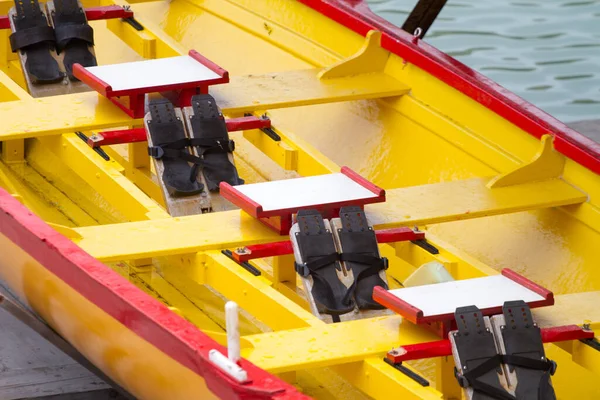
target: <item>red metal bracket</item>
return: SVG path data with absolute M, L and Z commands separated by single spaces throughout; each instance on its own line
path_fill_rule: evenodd
M 147 141 L 147 136 L 145 128 L 136 128 L 132 129 L 105 131 L 91 135 L 88 139 L 87 144 L 94 149 L 102 146 L 128 143 L 143 142 Z M 234 118 L 225 120 L 228 133 L 229 132 L 254 129 L 271 128 L 271 120 L 268 118 L 261 118 L 253 116 L 246 117 Z
M 117 5 L 110 5 L 112 6 L 93 7 L 85 9 L 86 17 L 88 21 L 103 20 L 121 18 L 132 18 L 134 15 L 133 11 L 126 9 Z M 0 29 L 10 29 L 10 21 L 8 16 L 0 16 Z
M 245 262 L 254 259 L 292 254 L 293 252 L 291 241 L 281 241 L 275 242 L 248 246 L 234 251 L 232 255 L 235 260 L 239 262 Z M 376 231 L 377 243 L 387 243 L 425 239 L 425 232 L 414 231 L 410 228 L 404 227 Z
M 452 355 L 451 342 L 447 339 L 437 341 L 414 344 L 403 346 L 393 349 L 387 353 L 386 358 L 395 364 L 407 361 Z M 566 325 L 557 327 L 541 328 L 541 334 L 543 343 L 549 343 L 594 338 L 594 332 L 590 330 L 586 330 L 576 325 Z

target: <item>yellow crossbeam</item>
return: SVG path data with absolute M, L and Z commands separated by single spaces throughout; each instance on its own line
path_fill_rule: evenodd
M 383 355 L 392 348 L 404 345 L 439 340 L 437 336 L 411 323 L 402 323 L 402 317 L 395 315 L 380 318 L 357 320 L 334 324 L 327 324 L 306 328 L 244 336 L 247 341 L 251 343 L 252 347 L 243 350 L 242 356 L 269 372 L 278 373 L 308 368 L 317 368 L 363 360 L 368 357 L 376 355 Z
M 307 69 L 256 75 L 251 75 L 232 77 L 229 83 L 211 88 L 211 93 L 215 98 L 225 114 L 237 114 L 259 110 L 270 110 L 278 108 L 291 107 L 345 101 L 398 96 L 408 93 L 409 87 L 396 79 L 382 72 L 362 74 L 346 77 L 323 80 L 319 79 L 318 75 L 321 69 Z
M 82 235 L 82 239 L 77 241 L 78 245 L 95 257 L 105 262 L 126 259 L 131 259 L 155 257 L 166 255 L 191 253 L 200 251 L 239 247 L 251 244 L 279 241 L 282 237 L 252 217 L 238 210 L 173 218 L 77 228 L 76 231 Z
M 587 196 L 563 181 L 558 179 L 488 190 L 486 186 L 487 179 L 474 179 L 387 190 L 387 202 L 366 207 L 368 217 L 376 229 L 391 227 L 423 225 L 509 213 L 586 202 Z M 82 238 L 78 244 L 95 257 L 104 261 L 152 257 L 160 255 L 187 253 L 215 249 L 220 249 L 281 240 L 279 236 L 242 211 L 236 210 L 224 212 L 166 219 L 159 221 L 137 222 L 115 225 L 76 228 Z
M 587 200 L 587 195 L 560 179 L 555 179 L 499 188 L 490 189 L 485 186 L 491 178 L 476 178 L 472 179 L 388 190 L 386 202 L 367 206 L 366 210 L 369 221 L 379 229 L 404 226 L 417 226 L 503 214 L 582 203 Z
M 324 80 L 319 80 L 317 76 L 319 69 L 312 69 L 269 74 L 232 77 L 230 83 L 211 88 L 211 92 L 217 100 L 224 114 L 238 114 L 251 111 L 353 100 L 378 98 L 402 95 L 411 90 L 408 86 L 383 73 L 366 74 L 349 77 Z M 108 100 L 93 92 L 50 97 L 41 99 L 15 101 L 0 103 L 0 120 L 5 122 L 0 129 L 0 141 L 59 134 L 80 131 L 95 130 L 136 124 L 141 121 L 131 118 Z M 37 110 L 36 119 L 31 119 L 31 109 Z
M 600 291 L 594 291 L 561 295 L 555 297 L 555 305 L 552 307 L 545 307 L 532 310 L 534 318 L 540 327 L 546 327 L 576 324 L 574 325 L 582 325 L 586 320 L 593 325 L 597 325 L 600 329 L 600 307 L 597 306 L 600 304 Z
M 93 92 L 49 97 L 37 99 L 14 101 L 0 103 L 0 120 L 3 124 L 0 128 L 0 141 L 11 139 L 36 137 L 91 130 L 131 125 L 134 121 L 110 101 Z M 35 118 L 32 118 L 32 110 L 35 110 Z

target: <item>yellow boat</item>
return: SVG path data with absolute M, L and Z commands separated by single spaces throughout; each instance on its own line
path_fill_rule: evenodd
M 537 343 L 545 342 L 540 369 L 559 399 L 599 399 L 600 344 L 594 337 L 600 330 L 600 258 L 595 247 L 600 244 L 600 146 L 423 41 L 421 31 L 410 34 L 371 13 L 362 0 L 176 0 L 168 1 L 82 0 L 87 18 L 75 29 L 60 23 L 62 2 L 56 1 L 31 39 L 12 12 L 13 0 L 1 0 L 0 23 L 0 187 L 0 281 L 97 368 L 136 399 L 301 399 L 387 399 L 494 398 L 474 383 L 478 376 L 454 369 L 465 359 L 459 311 L 444 314 L 441 305 L 453 305 L 458 293 L 441 290 L 453 285 L 467 293 L 465 306 L 485 301 L 484 281 L 490 298 L 500 293 L 497 303 L 478 305 L 487 324 L 507 310 L 505 301 L 524 300 L 532 310 Z M 379 309 L 326 314 L 305 283 L 317 267 L 302 258 L 301 243 L 289 235 L 305 209 L 319 209 L 327 219 L 349 214 L 348 205 L 363 209 L 380 247 L 375 263 L 388 259 L 376 272 L 387 283 L 371 289 Z M 214 98 L 235 147 L 218 142 L 197 153 L 161 145 L 152 133 L 160 113 L 151 114 L 157 92 L 172 100 L 168 122 L 181 125 L 214 111 Z M 238 175 L 235 185 L 205 174 L 203 180 L 192 175 L 190 196 L 177 196 L 169 180 L 168 151 L 185 152 L 194 172 L 207 166 L 207 154 L 227 155 Z M 31 68 L 40 47 L 58 63 L 60 79 L 45 86 Z M 485 372 L 506 380 L 522 371 L 504 353 L 495 325 L 486 325 L 494 334 L 499 360 Z M 503 386 L 506 395 L 521 399 L 548 399 L 555 395 L 520 395 L 523 379 Z M 92 52 L 97 62 L 68 64 L 67 58 L 76 54 L 76 43 Z M 339 257 L 331 263 L 361 263 L 359 258 Z M 201 148 L 205 142 L 190 135 L 187 145 Z M 205 99 L 206 110 L 192 107 L 197 99 Z M 412 301 L 403 296 L 411 290 L 417 295 Z

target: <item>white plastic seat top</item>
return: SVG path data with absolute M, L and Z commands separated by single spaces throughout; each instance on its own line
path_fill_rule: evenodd
M 189 55 L 181 56 L 99 66 L 87 67 L 86 70 L 110 86 L 113 91 L 120 91 L 198 82 L 216 79 L 221 77 L 219 75 Z
M 335 173 L 323 175 L 306 177 L 235 186 L 235 190 L 241 193 L 261 206 L 263 211 L 294 209 L 318 205 L 325 205 L 334 203 L 349 202 L 360 200 L 378 198 L 379 196 L 342 173 Z
M 527 303 L 542 301 L 546 300 L 543 296 L 503 275 L 496 275 L 479 278 L 461 280 L 390 290 L 389 293 L 412 306 L 422 310 L 424 318 L 429 317 L 453 314 L 458 307 L 474 305 L 481 310 L 500 307 L 507 301 L 522 300 Z

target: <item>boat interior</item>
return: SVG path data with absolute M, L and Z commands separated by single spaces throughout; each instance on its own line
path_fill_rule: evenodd
M 245 186 L 331 175 L 349 177 L 386 192 L 383 200 L 363 205 L 368 223 L 377 234 L 380 255 L 388 260 L 383 275 L 390 290 L 504 275 L 507 269 L 552 292 L 555 303 L 532 311 L 540 328 L 576 325 L 600 333 L 600 253 L 600 176 L 560 148 L 555 134 L 534 132 L 500 115 L 485 104 L 401 56 L 382 47 L 382 32 L 373 29 L 364 35 L 333 21 L 306 2 L 271 0 L 82 1 L 87 10 L 110 7 L 118 17 L 88 15 L 99 72 L 105 66 L 198 54 L 224 81 L 208 88 L 227 121 L 251 123 L 228 133 L 235 144 L 235 170 L 244 184 L 215 192 L 211 204 L 195 208 L 173 203 L 161 177 L 161 163 L 149 155 L 144 129 L 152 125 L 136 109 L 134 96 L 117 107 L 125 95 L 111 97 L 89 83 L 92 68 L 80 77 L 88 86 L 72 81 L 47 93 L 33 94 L 19 54 L 10 50 L 10 28 L 0 29 L 0 186 L 14 199 L 74 244 L 220 344 L 227 345 L 225 304 L 232 300 L 239 308 L 240 356 L 314 398 L 405 398 L 461 398 L 464 394 L 455 377 L 453 357 L 448 355 L 389 364 L 385 356 L 396 347 L 443 340 L 435 330 L 402 318 L 392 307 L 334 318 L 316 313 L 296 266 L 298 255 L 274 243 L 290 241 L 287 217 L 254 215 L 233 199 Z M 63 289 L 45 271 L 0 269 L 0 279 L 71 343 L 135 395 L 153 398 L 145 381 L 163 379 L 158 371 L 137 380 L 106 360 L 134 354 L 102 354 L 88 349 L 90 336 L 77 334 L 76 323 L 61 316 L 50 299 Z M 599 398 L 600 351 L 578 340 L 544 344 L 546 356 L 559 366 L 551 381 L 559 398 Z M 128 334 L 115 328 L 113 337 L 98 327 L 95 338 L 112 341 Z M 275 190 L 274 198 L 302 196 L 291 186 Z M 0 15 L 8 15 L 14 1 L 0 0 Z M 119 131 L 142 134 L 141 140 L 128 140 Z M 439 303 L 452 300 L 425 293 Z M 396 236 L 380 241 L 380 231 Z M 335 190 L 336 183 L 318 190 Z

